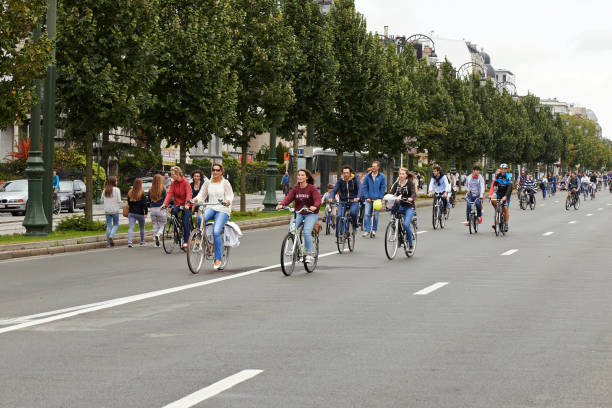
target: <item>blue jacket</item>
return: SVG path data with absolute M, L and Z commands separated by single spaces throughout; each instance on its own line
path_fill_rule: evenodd
M 341 203 L 342 202 L 351 201 L 356 198 L 360 198 L 362 191 L 362 186 L 358 178 L 352 175 L 350 181 L 345 181 L 342 177 L 337 181 L 331 194 L 332 197 L 339 193 Z
M 386 179 L 385 175 L 380 171 L 375 181 L 371 173 L 368 173 L 365 178 L 363 187 L 364 197 L 368 199 L 374 200 L 383 198 L 386 192 Z

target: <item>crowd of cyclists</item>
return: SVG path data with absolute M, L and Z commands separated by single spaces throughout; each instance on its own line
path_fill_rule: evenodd
M 295 228 L 303 230 L 304 264 L 314 263 L 318 248 L 313 248 L 313 230 L 318 234 L 319 210 L 322 205 L 330 208 L 332 229 L 338 226 L 338 220 L 346 218 L 354 241 L 355 232 L 361 227 L 363 238 L 375 238 L 379 225 L 379 213 L 385 208 L 402 218 L 407 240 L 406 252 L 413 251 L 413 232 L 411 226 L 416 216 L 416 202 L 419 189 L 422 185 L 422 177 L 404 168 L 400 168 L 397 180 L 389 184 L 379 161 L 374 161 L 371 166 L 361 177 L 348 165 L 342 166 L 342 172 L 336 183 L 327 185 L 327 192 L 322 196 L 314 184 L 314 177 L 308 169 L 300 169 L 297 173 L 297 183 L 291 188 L 286 187 L 287 182 L 283 183 L 285 197 L 277 206 L 278 211 L 293 204 L 295 213 Z M 142 188 L 142 180 L 137 178 L 129 192 L 127 205 L 123 209 L 123 215 L 129 218 L 128 246 L 133 247 L 132 237 L 136 222 L 140 227 L 140 246 L 146 245 L 144 238 L 145 217 L 150 211 L 155 245 L 159 246 L 169 217 L 177 217 L 182 225 L 182 248 L 187 250 L 193 225 L 192 210 L 195 206 L 206 205 L 202 215 L 197 217 L 197 226 L 211 222 L 214 251 L 214 269 L 221 269 L 224 232 L 231 215 L 231 207 L 234 196 L 231 184 L 224 176 L 223 164 L 214 163 L 210 180 L 199 170 L 192 174 L 193 183 L 188 181 L 180 167 L 172 167 L 169 176 L 155 175 L 149 191 L 146 195 Z M 577 201 L 581 194 L 594 198 L 596 191 L 609 187 L 612 193 L 612 173 L 604 172 L 580 173 L 572 171 L 560 176 L 551 173 L 542 175 L 538 181 L 533 173 L 522 171 L 514 183 L 507 164 L 501 164 L 493 177 L 488 192 L 480 166 L 474 166 L 471 173 L 460 176 L 450 172 L 445 174 L 439 165 L 434 165 L 427 190 L 428 196 L 441 198 L 443 215 L 447 217 L 461 183 L 465 192 L 466 208 L 466 225 L 470 225 L 472 206 L 476 206 L 477 224 L 483 223 L 483 199 L 489 198 L 493 210 L 502 205 L 505 232 L 507 232 L 510 219 L 509 208 L 514 187 L 519 196 L 534 204 L 539 186 L 543 199 L 564 190 Z M 103 197 L 107 221 L 107 237 L 108 247 L 114 246 L 114 237 L 122 204 L 116 177 L 109 177 Z M 339 228 L 335 228 L 337 240 L 344 239 Z

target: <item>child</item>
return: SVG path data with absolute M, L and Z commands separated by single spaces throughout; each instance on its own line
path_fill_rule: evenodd
M 325 203 L 327 208 L 329 198 L 330 199 L 333 198 L 334 202 L 334 204 L 337 204 L 339 199 L 337 193 L 335 197 L 331 197 L 332 189 L 333 191 L 334 185 L 329 183 L 327 187 L 327 191 L 324 195 L 322 199 L 323 203 Z M 338 206 L 334 205 L 331 210 L 333 215 L 332 220 L 335 220 L 336 217 L 337 207 Z

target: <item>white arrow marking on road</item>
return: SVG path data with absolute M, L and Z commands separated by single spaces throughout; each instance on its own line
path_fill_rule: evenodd
M 280 268 L 280 264 L 277 264 L 236 274 L 186 285 L 159 290 L 126 297 L 118 298 L 107 301 L 87 305 L 72 307 L 70 312 L 58 314 L 40 319 L 32 320 L 27 321 L 0 329 L 0 334 L 2 334 L 22 329 L 72 317 L 96 311 L 110 308 L 143 300 L 157 297 L 217 283 L 251 275 L 268 270 Z M 319 258 L 330 256 L 339 253 L 336 251 L 331 252 L 319 255 Z M 45 312 L 38 315 L 47 316 L 58 312 Z M 10 320 L 23 321 L 25 317 L 20 317 Z
M 554 232 L 547 232 L 541 235 L 545 236 L 549 236 L 554 234 Z
M 264 371 L 260 370 L 248 369 L 250 370 L 244 370 L 193 393 L 183 398 L 165 406 L 162 408 L 187 408 L 192 407 L 199 403 L 233 387 L 238 384 L 250 379 L 258 375 Z
M 503 256 L 508 256 L 513 254 L 519 251 L 518 249 L 513 249 L 509 250 L 501 254 Z
M 443 287 L 449 284 L 447 283 L 449 282 L 438 282 L 421 290 L 414 293 L 413 295 L 426 295 Z
M 569 222 L 567 223 L 569 224 L 574 224 L 578 222 L 574 220 Z
M 592 213 L 585 214 L 587 215 L 585 216 L 589 217 L 593 215 Z

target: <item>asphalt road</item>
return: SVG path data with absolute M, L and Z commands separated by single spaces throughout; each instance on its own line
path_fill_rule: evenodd
M 299 266 L 292 277 L 283 277 L 278 266 L 280 243 L 286 227 L 246 232 L 240 247 L 233 250 L 227 272 L 213 273 L 210 263 L 199 276 L 189 273 L 183 254 L 163 255 L 157 247 L 121 248 L 0 262 L 0 407 L 407 407 L 612 407 L 612 318 L 609 230 L 611 225 L 612 195 L 603 192 L 595 201 L 584 202 L 580 211 L 564 211 L 562 194 L 540 203 L 535 211 L 522 211 L 513 203 L 509 235 L 496 238 L 490 228 L 492 211 L 488 204 L 480 233 L 471 236 L 464 225 L 464 204 L 458 204 L 444 230 L 431 230 L 431 209 L 419 209 L 419 243 L 414 259 L 399 254 L 393 262 L 386 259 L 383 247 L 384 217 L 377 239 L 358 238 L 355 253 L 337 254 L 332 237 L 323 237 L 318 270 L 306 275 Z

